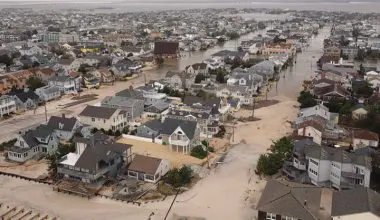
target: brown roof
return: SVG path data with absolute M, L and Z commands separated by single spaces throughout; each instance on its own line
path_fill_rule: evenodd
M 336 84 L 332 84 L 334 85 L 331 85 L 319 88 L 314 88 L 313 93 L 314 91 L 314 95 L 321 96 L 327 95 L 334 92 L 341 95 L 341 96 L 346 97 L 350 95 L 350 93 L 340 85 Z
M 354 130 L 352 131 L 353 137 L 354 138 L 363 139 L 368 140 L 379 141 L 379 138 L 377 133 L 366 130 Z
M 147 156 L 139 155 L 135 155 L 134 159 L 133 159 L 128 168 L 128 170 L 135 171 L 141 173 L 149 174 L 150 175 L 154 175 L 156 172 L 162 160 L 161 159 Z
M 46 75 L 50 76 L 55 74 L 54 70 L 50 68 L 42 68 L 44 69 L 40 69 L 39 71 Z
M 159 41 L 155 42 L 154 50 L 154 54 L 160 54 L 158 55 L 168 54 L 172 54 L 174 55 L 178 53 L 179 48 L 179 44 L 178 42 L 164 41 Z
M 310 120 L 302 122 L 299 126 L 299 128 L 302 128 L 310 126 L 316 129 L 321 132 L 325 131 L 324 130 L 324 128 L 322 124 L 315 120 Z

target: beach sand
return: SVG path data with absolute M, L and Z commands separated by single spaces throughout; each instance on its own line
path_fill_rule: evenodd
M 252 219 L 256 214 L 254 208 L 266 181 L 260 179 L 254 172 L 259 155 L 266 152 L 272 141 L 277 139 L 291 132 L 290 125 L 287 121 L 293 121 L 297 115 L 296 101 L 282 97 L 276 97 L 281 103 L 267 107 L 261 108 L 255 111 L 255 117 L 262 119 L 258 121 L 237 124 L 235 131 L 235 142 L 243 141 L 230 149 L 224 161 L 206 177 L 198 182 L 192 189 L 178 196 L 169 215 L 194 216 L 204 217 L 209 220 L 232 219 Z M 21 205 L 43 210 L 65 219 L 132 219 L 136 220 L 147 219 L 151 212 L 156 213 L 151 219 L 163 219 L 174 197 L 169 197 L 164 201 L 145 204 L 138 206 L 120 203 L 102 199 L 93 199 L 89 200 L 78 197 L 55 192 L 49 186 L 32 183 L 18 179 L 0 176 L 0 198 L 4 201 L 11 201 Z M 246 115 L 251 113 L 243 111 L 237 114 Z

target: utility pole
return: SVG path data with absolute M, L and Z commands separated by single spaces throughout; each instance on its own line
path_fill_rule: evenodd
M 253 97 L 253 104 L 252 113 L 252 117 L 254 117 L 255 106 L 256 100 L 255 102 L 255 97 Z
M 207 161 L 208 169 L 210 169 L 209 156 L 209 144 L 208 140 L 209 142 L 208 137 L 208 120 L 206 120 L 206 144 L 205 148 L 206 146 L 206 151 Z
M 45 117 L 45 121 L 48 122 L 47 109 L 46 105 L 46 101 L 45 100 L 44 105 Z

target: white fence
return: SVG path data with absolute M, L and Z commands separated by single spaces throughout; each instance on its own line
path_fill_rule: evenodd
M 122 137 L 127 139 L 131 139 L 141 141 L 153 143 L 152 138 L 141 137 L 132 135 L 122 134 Z M 162 144 L 162 139 L 155 138 L 154 143 L 161 144 Z

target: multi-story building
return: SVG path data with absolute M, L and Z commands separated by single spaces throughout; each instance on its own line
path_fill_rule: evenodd
M 118 131 L 122 131 L 127 125 L 127 120 L 126 111 L 121 109 L 104 107 L 98 106 L 87 106 L 79 115 L 79 119 L 82 124 L 89 125 L 98 129 L 103 129 L 106 131 L 112 130 L 113 132 Z
M 127 119 L 128 121 L 132 121 L 139 117 L 143 114 L 144 110 L 144 101 L 139 99 L 127 98 L 129 97 L 116 96 L 110 97 L 112 96 L 107 96 L 102 100 L 101 105 L 101 106 L 105 107 L 122 109 L 122 110 L 126 111 Z
M 4 115 L 8 115 L 12 113 L 16 112 L 16 103 L 14 99 L 10 96 L 6 95 L 4 95 L 0 97 L 0 116 L 3 117 Z
M 292 164 L 284 168 L 283 170 L 286 175 L 293 179 L 297 179 L 301 174 L 306 172 L 311 183 L 318 186 L 324 186 L 339 189 L 350 189 L 360 187 L 369 187 L 371 171 L 372 167 L 371 162 L 371 157 L 362 154 L 350 153 L 340 148 L 336 148 L 320 146 L 314 143 L 308 143 L 311 141 L 302 141 L 297 144 L 296 142 L 293 152 Z M 299 171 L 298 173 L 294 171 Z
M 116 143 L 114 139 L 100 132 L 98 132 L 88 139 L 84 138 L 75 138 L 74 140 L 76 148 L 76 151 L 66 155 L 59 161 L 57 172 L 58 176 L 62 178 L 81 181 L 87 183 L 94 183 L 106 176 L 115 177 L 122 166 L 131 162 L 131 145 Z

